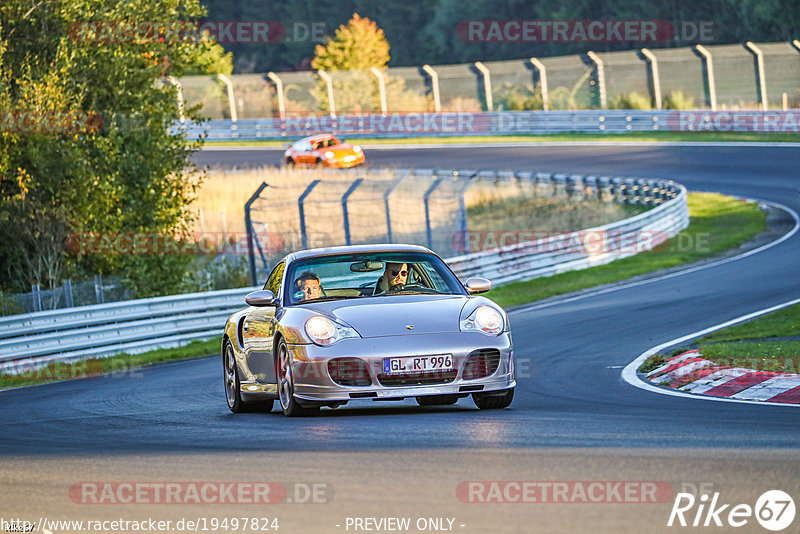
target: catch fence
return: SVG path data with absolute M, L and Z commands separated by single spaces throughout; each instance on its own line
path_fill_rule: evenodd
M 445 258 L 472 254 L 467 216 L 467 205 L 477 200 L 481 202 L 509 198 L 560 198 L 566 201 L 594 200 L 649 206 L 656 206 L 675 198 L 680 189 L 668 183 L 654 180 L 528 172 L 426 169 L 386 169 L 372 172 L 350 171 L 342 173 L 341 178 L 312 180 L 274 187 L 263 182 L 244 207 L 247 233 L 250 275 L 253 285 L 266 278 L 272 265 L 289 252 L 302 249 L 373 243 L 405 243 L 425 246 Z
M 425 65 L 378 69 L 328 72 L 314 71 L 233 75 L 231 90 L 227 87 L 228 77 L 195 76 L 182 78 L 179 83 L 186 105 L 203 104 L 202 114 L 211 119 L 278 119 L 283 121 L 294 116 L 386 115 L 396 113 L 467 113 L 534 110 L 555 111 L 622 109 L 695 109 L 722 110 L 783 109 L 800 107 L 800 40 L 781 42 L 638 50 L 446 65 Z

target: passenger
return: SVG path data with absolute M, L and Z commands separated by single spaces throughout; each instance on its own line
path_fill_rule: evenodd
M 321 297 L 323 293 L 319 276 L 313 273 L 306 271 L 301 274 L 295 281 L 295 298 L 301 301 L 316 299 Z

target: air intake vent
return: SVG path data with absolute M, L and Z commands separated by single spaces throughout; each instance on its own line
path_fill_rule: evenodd
M 462 373 L 462 379 L 467 380 L 482 378 L 492 375 L 498 368 L 500 360 L 500 351 L 496 349 L 481 349 L 470 354 L 468 357 Z
M 335 383 L 345 386 L 367 386 L 372 384 L 369 372 L 366 363 L 358 358 L 344 357 L 332 359 L 328 363 L 328 371 L 331 378 Z
M 424 385 L 443 384 L 451 382 L 456 379 L 457 371 L 454 370 L 450 371 L 432 371 L 417 373 L 389 374 L 379 374 L 378 379 L 381 385 L 386 386 L 401 386 Z

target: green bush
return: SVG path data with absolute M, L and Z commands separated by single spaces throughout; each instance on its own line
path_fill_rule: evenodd
M 635 110 L 643 110 L 652 109 L 650 98 L 634 91 L 630 93 L 616 95 L 608 104 L 608 109 Z
M 515 111 L 536 110 L 543 110 L 543 103 L 541 90 L 538 85 L 535 87 L 531 84 L 522 87 L 506 82 L 495 91 L 493 97 L 495 108 L 499 110 Z
M 663 104 L 663 109 L 685 110 L 694 108 L 694 98 L 688 95 L 685 95 L 681 90 L 669 92 L 664 99 Z

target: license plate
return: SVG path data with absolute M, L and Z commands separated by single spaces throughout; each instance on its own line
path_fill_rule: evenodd
M 351 162 L 356 160 L 358 158 L 354 155 L 347 155 L 349 156 L 345 156 L 343 159 L 344 162 Z
M 440 355 L 417 356 L 411 357 L 383 358 L 383 369 L 385 374 L 400 373 L 415 373 L 429 371 L 448 371 L 454 369 L 452 354 L 438 354 Z

